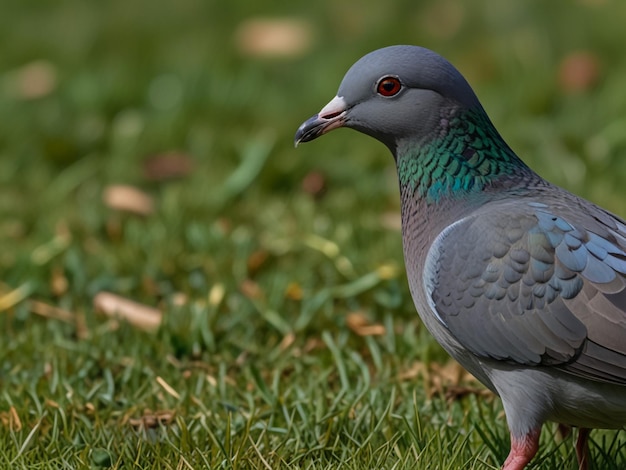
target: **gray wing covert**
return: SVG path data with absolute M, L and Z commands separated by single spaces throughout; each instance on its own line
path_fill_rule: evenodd
M 437 239 L 428 255 L 430 270 L 425 273 L 426 287 L 438 316 L 458 341 L 476 355 L 530 366 L 553 365 L 580 376 L 601 381 L 626 384 L 626 225 L 610 214 L 590 204 L 580 207 L 580 211 L 571 211 L 568 206 L 551 206 L 533 202 L 500 204 L 495 208 L 486 207 L 447 230 Z

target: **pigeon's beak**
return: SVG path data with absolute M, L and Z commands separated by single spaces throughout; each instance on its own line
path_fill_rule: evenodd
M 323 107 L 321 111 L 303 123 L 297 130 L 294 141 L 296 147 L 300 142 L 308 142 L 336 128 L 341 127 L 345 124 L 346 120 L 347 105 L 343 97 L 335 96 L 327 105 Z

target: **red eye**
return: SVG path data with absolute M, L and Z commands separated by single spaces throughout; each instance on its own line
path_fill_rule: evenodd
M 390 97 L 395 95 L 401 90 L 402 86 L 401 82 L 397 77 L 391 76 L 387 76 L 380 79 L 377 85 L 377 92 L 381 95 L 386 97 Z

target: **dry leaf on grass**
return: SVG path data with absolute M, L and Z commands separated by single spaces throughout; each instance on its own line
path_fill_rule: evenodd
M 60 407 L 59 403 L 49 398 L 46 398 L 45 401 L 45 405 L 52 408 L 59 409 Z
M 54 266 L 52 272 L 50 282 L 50 286 L 52 291 L 55 295 L 59 297 L 66 293 L 69 287 L 69 283 L 63 269 L 57 266 Z
M 189 302 L 189 297 L 186 293 L 182 292 L 174 292 L 171 296 L 171 301 L 172 305 L 179 307 L 186 306 Z
M 295 341 L 296 337 L 294 333 L 290 332 L 284 336 L 279 345 L 279 350 L 284 351 L 290 347 Z
M 288 299 L 297 301 L 302 300 L 303 296 L 303 290 L 299 283 L 295 282 L 290 282 L 287 286 L 285 290 L 285 297 Z
M 431 397 L 435 395 L 444 395 L 448 401 L 451 401 L 459 399 L 470 394 L 483 395 L 490 396 L 491 392 L 483 387 L 476 378 L 455 361 L 451 360 L 443 364 L 433 362 L 427 365 L 419 360 L 413 363 L 410 368 L 400 373 L 397 377 L 401 380 L 414 380 L 423 377 L 428 395 Z
M 18 414 L 14 406 L 11 406 L 8 411 L 4 411 L 0 412 L 0 422 L 2 423 L 3 427 L 7 428 L 13 432 L 18 432 L 22 430 L 22 424 Z
M 250 279 L 244 279 L 240 284 L 239 288 L 242 294 L 246 297 L 253 300 L 257 300 L 263 297 L 264 294 L 262 289 L 259 284 L 254 281 Z
M 429 381 L 429 393 L 431 396 L 437 394 L 442 394 L 449 399 L 459 398 L 464 395 L 458 392 L 469 387 L 475 390 L 481 390 L 478 380 L 458 363 L 451 360 L 443 364 L 434 362 L 430 364 L 428 377 Z M 448 391 L 451 391 L 449 395 Z
M 188 155 L 180 152 L 170 152 L 151 156 L 145 159 L 143 163 L 143 173 L 146 178 L 153 181 L 161 181 L 184 177 L 191 173 L 194 167 L 192 158 Z
M 265 57 L 296 57 L 302 55 L 311 47 L 313 35 L 311 26 L 307 21 L 294 18 L 252 18 L 241 23 L 236 31 L 235 38 L 237 46 L 241 53 L 248 56 Z
M 47 60 L 36 60 L 7 73 L 5 80 L 5 88 L 7 93 L 21 99 L 37 99 L 48 95 L 56 89 L 58 84 L 56 66 Z
M 257 273 L 269 258 L 269 251 L 262 249 L 258 249 L 251 254 L 248 258 L 247 263 L 247 270 L 249 275 L 252 276 Z
M 419 361 L 415 361 L 410 368 L 403 371 L 398 375 L 398 379 L 402 381 L 414 380 L 421 376 L 426 375 L 427 368 L 423 362 Z
M 140 418 L 130 418 L 128 421 L 131 426 L 138 429 L 152 429 L 168 425 L 175 419 L 175 411 L 171 410 L 154 411 L 146 409 Z
M 162 312 L 157 309 L 122 297 L 108 292 L 100 292 L 94 298 L 94 308 L 98 311 L 112 317 L 122 318 L 131 324 L 144 330 L 152 331 L 156 329 L 160 326 L 162 318 Z
M 448 402 L 452 402 L 463 398 L 469 395 L 473 395 L 480 396 L 484 397 L 493 396 L 493 393 L 489 390 L 485 388 L 480 387 L 460 386 L 450 386 L 445 389 L 445 397 Z
M 384 335 L 386 331 L 385 327 L 380 324 L 375 324 L 370 322 L 363 312 L 353 312 L 347 315 L 346 322 L 348 327 L 359 336 L 377 336 Z
M 154 203 L 152 197 L 135 187 L 127 185 L 112 185 L 105 188 L 103 195 L 103 200 L 106 206 L 112 209 L 133 213 L 140 215 L 148 215 L 154 213 Z
M 291 350 L 291 355 L 294 357 L 300 357 L 304 354 L 309 354 L 313 351 L 319 349 L 323 349 L 327 346 L 321 338 L 313 337 L 309 337 L 306 341 L 303 347 L 294 346 Z
M 84 405 L 84 409 L 85 413 L 89 416 L 91 416 L 95 415 L 96 411 L 96 408 L 94 404 L 90 402 L 88 402 Z

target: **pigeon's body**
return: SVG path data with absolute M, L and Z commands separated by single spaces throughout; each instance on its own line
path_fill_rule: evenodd
M 295 143 L 309 141 L 337 127 L 350 127 L 372 136 L 388 146 L 395 158 L 400 186 L 404 254 L 411 293 L 424 324 L 442 346 L 471 373 L 502 398 L 511 434 L 511 451 L 503 467 L 508 470 L 523 469 L 537 451 L 540 428 L 548 420 L 580 428 L 576 450 L 581 469 L 587 466 L 587 439 L 589 428 L 623 428 L 626 424 L 626 222 L 595 205 L 545 181 L 522 162 L 499 136 L 467 82 L 451 64 L 430 50 L 413 46 L 394 46 L 373 52 L 358 61 L 343 78 L 337 97 L 299 128 Z
M 543 237 L 537 228 L 541 218 L 547 217 L 548 186 L 534 191 L 534 195 L 492 200 L 474 210 L 460 214 L 457 207 L 430 215 L 410 198 L 403 198 L 404 251 L 410 288 L 416 306 L 426 326 L 444 349 L 489 388 L 502 397 L 512 434 L 522 437 L 548 420 L 584 428 L 622 428 L 626 423 L 626 391 L 622 350 L 626 347 L 623 312 L 589 284 L 584 290 L 579 275 L 560 281 L 548 279 L 551 269 L 535 273 L 547 282 L 532 281 L 533 261 L 526 238 L 535 230 L 534 236 Z M 573 208 L 576 202 L 589 204 L 569 194 Z M 613 334 L 614 345 L 606 346 L 605 335 L 610 340 Z M 595 327 L 590 326 L 589 314 L 594 315 Z M 554 205 L 561 208 L 565 201 L 559 200 Z M 508 225 L 510 230 L 502 230 L 502 225 Z M 436 227 L 434 235 L 428 227 Z

